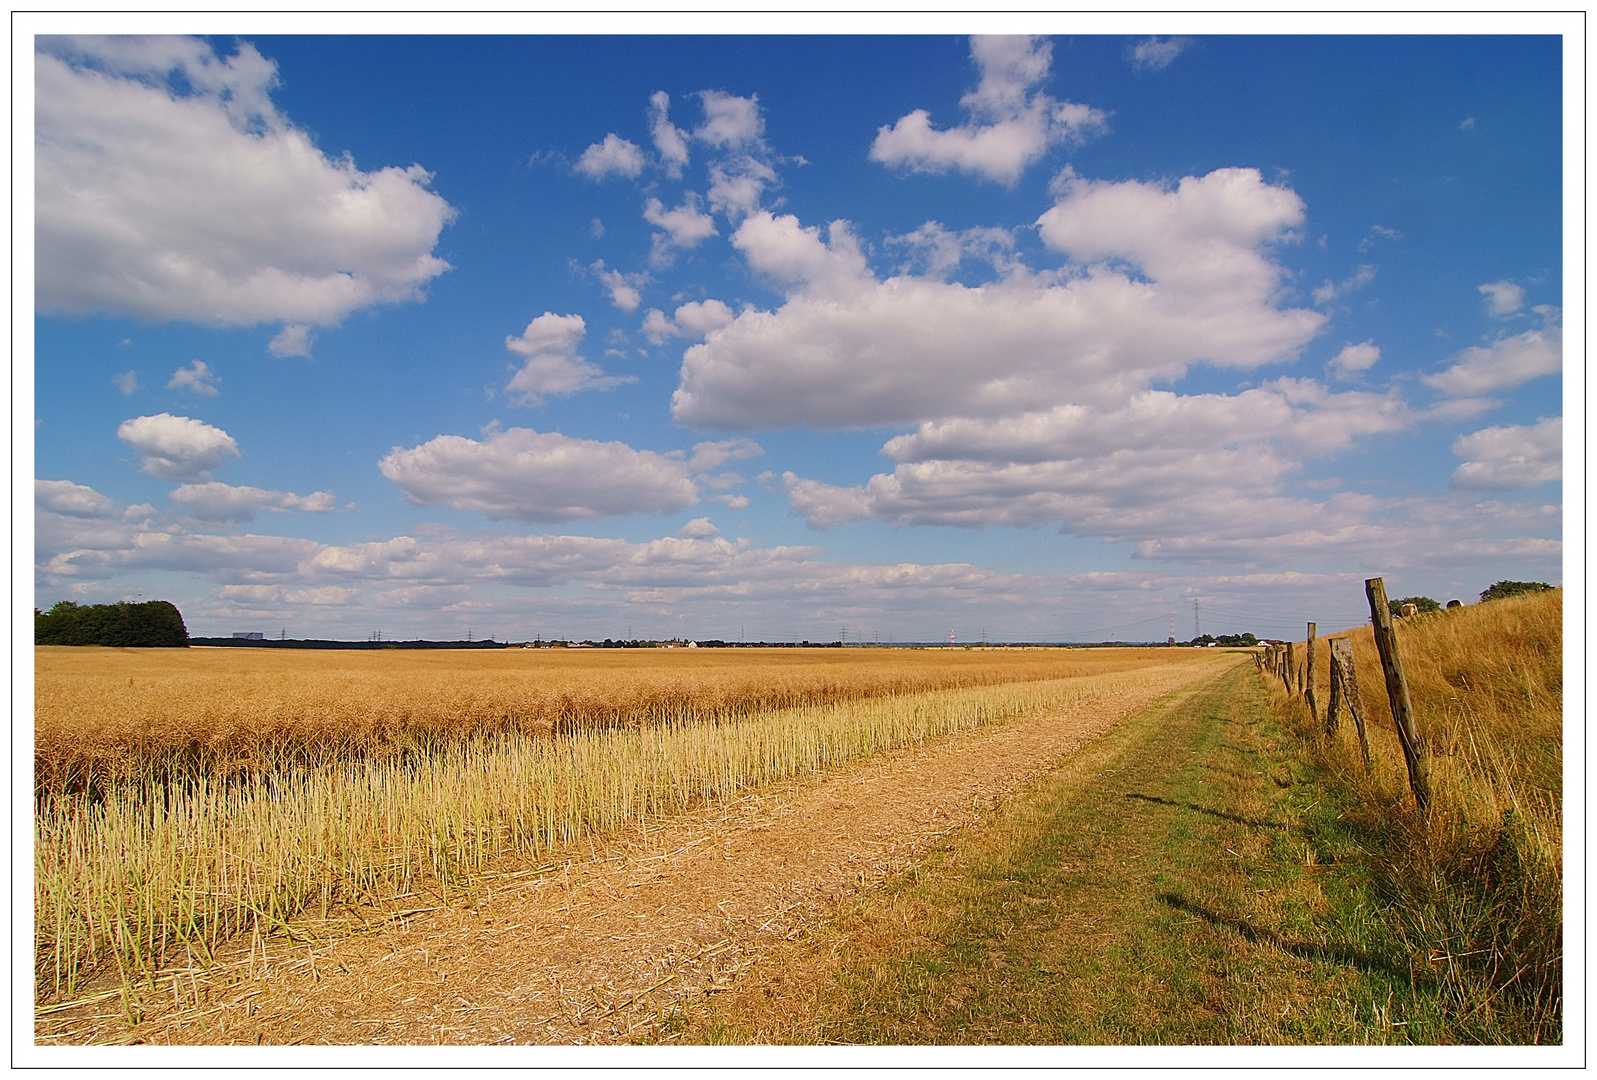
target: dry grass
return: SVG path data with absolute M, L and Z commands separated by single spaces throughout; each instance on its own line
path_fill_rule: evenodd
M 955 652 L 955 669 L 943 678 L 990 685 L 821 703 L 731 717 L 728 695 L 716 695 L 715 672 L 734 684 L 743 676 L 714 658 L 699 672 L 700 696 L 680 694 L 664 719 L 618 727 L 593 726 L 557 736 L 491 730 L 465 719 L 408 755 L 371 755 L 363 739 L 314 742 L 302 733 L 274 758 L 270 738 L 253 743 L 251 767 L 241 775 L 138 776 L 135 742 L 92 795 L 58 788 L 38 796 L 35 842 L 36 962 L 40 988 L 47 996 L 72 993 L 90 973 L 114 963 L 126 978 L 213 950 L 217 942 L 247 927 L 280 925 L 307 907 L 402 890 L 419 876 L 447 883 L 507 851 L 537 855 L 648 816 L 669 813 L 743 789 L 1039 709 L 1060 709 L 1143 678 L 1156 661 L 1198 662 L 1201 656 L 1130 650 L 1117 655 L 1055 654 L 1054 664 L 1076 659 L 1076 678 L 1036 681 L 1043 668 L 1026 654 L 985 653 L 985 663 L 1011 679 L 1007 686 Z M 932 666 L 907 653 L 908 677 L 884 665 L 852 669 L 836 660 L 806 683 L 801 667 L 789 666 L 787 687 L 830 687 L 838 697 L 904 677 L 937 678 Z M 372 740 L 385 737 L 375 706 L 344 683 L 338 706 L 363 720 Z M 606 658 L 581 657 L 564 670 L 566 694 L 606 675 Z M 478 701 L 489 700 L 490 675 L 541 658 L 491 657 L 476 670 Z M 663 684 L 641 679 L 609 697 L 590 689 L 594 700 L 637 701 Z M 304 685 L 282 677 L 275 701 L 303 701 Z M 432 703 L 446 700 L 447 688 L 417 679 Z M 709 723 L 696 720 L 694 700 L 711 702 Z M 457 660 L 434 668 L 434 681 L 461 670 Z M 683 687 L 694 666 L 671 658 Z M 306 746 L 320 746 L 318 762 L 305 763 Z M 175 717 L 165 730 L 193 730 Z
M 293 760 L 306 764 L 426 750 L 476 735 L 511 732 L 529 734 L 688 720 L 727 719 L 770 710 L 932 690 L 992 685 L 1128 671 L 1168 655 L 1158 650 L 559 650 L 425 651 L 314 651 L 259 649 L 159 650 L 41 647 L 35 649 L 35 781 L 40 793 L 89 790 L 116 778 L 237 776 Z
M 1320 746 L 1321 759 L 1353 794 L 1363 830 L 1386 860 L 1378 874 L 1391 902 L 1409 916 L 1413 941 L 1436 956 L 1455 1011 L 1476 1017 L 1499 1015 L 1515 1041 L 1540 1042 L 1559 1037 L 1562 1008 L 1562 729 L 1562 593 L 1559 589 L 1399 621 L 1398 640 L 1422 739 L 1429 755 L 1432 802 L 1426 813 L 1415 813 L 1371 629 L 1351 631 L 1361 696 L 1370 728 L 1372 767 L 1367 773 L 1355 747 L 1352 727 L 1345 718 L 1336 737 Z M 1295 699 L 1277 706 L 1306 733 L 1317 729 Z M 1317 683 L 1323 704 L 1329 668 L 1317 658 Z

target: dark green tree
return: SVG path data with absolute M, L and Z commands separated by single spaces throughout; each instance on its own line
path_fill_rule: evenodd
M 179 610 L 168 601 L 98 605 L 79 605 L 70 601 L 60 601 L 47 612 L 35 611 L 35 640 L 37 645 L 98 645 L 114 647 L 188 647 L 189 636 Z
M 1496 582 L 1479 595 L 1482 602 L 1518 595 L 1552 590 L 1554 586 L 1540 582 L 1521 582 L 1504 580 Z

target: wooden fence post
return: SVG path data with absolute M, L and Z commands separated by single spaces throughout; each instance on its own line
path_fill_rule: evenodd
M 1392 711 L 1407 765 L 1411 788 L 1422 811 L 1428 804 L 1430 795 L 1428 769 L 1424 746 L 1419 734 L 1398 647 L 1383 579 L 1377 577 L 1366 580 L 1366 589 L 1371 611 L 1375 639 L 1380 655 Z
M 1317 719 L 1318 715 L 1315 690 L 1315 679 L 1316 639 L 1317 623 L 1308 621 L 1306 640 L 1306 659 L 1304 683 L 1304 695 L 1309 711 L 1311 720 Z
M 1281 674 L 1286 691 L 1290 697 L 1293 692 L 1293 680 L 1295 664 L 1293 643 L 1289 642 L 1285 644 L 1284 662 Z
M 1351 640 L 1344 638 L 1329 639 L 1331 668 L 1330 683 L 1330 701 L 1327 714 L 1326 727 L 1327 734 L 1334 734 L 1337 726 L 1337 718 L 1340 706 L 1344 704 L 1354 720 L 1364 763 L 1367 771 L 1370 765 L 1370 758 L 1364 721 L 1354 665 L 1354 658 Z

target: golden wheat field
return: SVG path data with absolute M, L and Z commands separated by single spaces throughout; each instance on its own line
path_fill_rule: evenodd
M 1159 649 L 845 649 L 441 650 L 115 649 L 88 647 L 38 647 L 35 651 L 35 781 L 41 790 L 77 789 L 98 776 L 247 770 L 303 753 L 314 759 L 415 749 L 475 734 L 506 732 L 529 734 L 668 721 L 726 719 L 766 710 L 916 692 L 1114 673 L 1169 658 Z
M 402 889 L 420 876 L 443 885 L 509 851 L 538 856 L 595 833 L 973 727 L 1092 701 L 1171 666 L 1206 665 L 1222 658 L 1196 650 L 711 651 L 635 653 L 195 650 L 40 649 L 38 653 L 35 848 L 36 971 L 44 997 L 71 994 L 86 978 L 111 968 L 124 980 L 201 957 L 235 932 L 279 926 L 302 910 Z

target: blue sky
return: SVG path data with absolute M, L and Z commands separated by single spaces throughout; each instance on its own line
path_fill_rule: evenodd
M 208 38 L 38 38 L 34 59 L 35 604 L 172 598 L 196 635 L 252 630 L 306 637 L 658 637 L 849 640 L 1150 640 L 1202 630 L 1279 636 L 1363 621 L 1362 579 L 1384 574 L 1391 594 L 1468 600 L 1499 578 L 1563 581 L 1564 43 L 1558 36 L 1143 35 L 1063 36 L 232 36 Z

